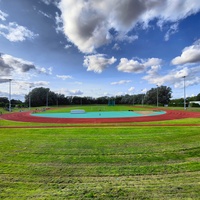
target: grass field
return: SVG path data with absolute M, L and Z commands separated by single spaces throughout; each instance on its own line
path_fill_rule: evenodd
M 160 127 L 141 126 L 145 123 L 138 123 L 138 127 L 131 127 L 127 126 L 123 127 L 118 124 L 111 124 L 111 127 L 104 127 L 100 125 L 88 125 L 84 128 L 79 127 L 69 128 L 41 128 L 42 124 L 35 123 L 15 122 L 0 120 L 0 126 L 25 126 L 37 125 L 39 128 L 0 128 L 0 199 L 104 199 L 199 199 L 200 195 L 200 126 L 166 127 L 171 124 L 199 124 L 199 119 L 183 119 L 181 120 L 171 120 L 164 122 L 160 122 L 167 126 Z M 118 109 L 127 109 L 128 107 L 118 107 Z M 148 124 L 153 124 L 158 122 L 150 122 Z M 85 107 L 85 109 L 91 109 L 91 107 Z M 64 112 L 61 108 L 59 112 Z M 93 110 L 100 108 L 94 107 Z
M 198 199 L 200 195 L 200 147 L 199 142 L 200 140 L 199 127 L 160 127 L 140 128 L 94 128 L 28 129 L 1 129 L 0 138 L 1 138 L 0 153 L 1 157 L 0 172 L 1 181 L 0 186 L 0 198 L 7 199 L 108 199 Z

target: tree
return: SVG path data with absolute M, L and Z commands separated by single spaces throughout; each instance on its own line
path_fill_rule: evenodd
M 0 107 L 5 107 L 8 103 L 9 105 L 9 101 L 7 97 L 0 97 Z
M 28 95 L 25 95 L 25 102 L 28 106 L 29 104 L 29 100 L 30 102 L 31 106 L 35 107 L 40 106 L 45 106 L 49 103 L 47 103 L 49 98 L 49 93 L 50 89 L 49 88 L 45 88 L 42 87 L 38 88 L 34 88 L 31 92 L 30 91 Z
M 171 88 L 166 86 L 161 86 L 159 87 L 150 89 L 146 94 L 145 99 L 146 100 L 144 100 L 146 104 L 155 105 L 157 104 L 157 99 L 160 106 L 161 105 L 169 104 L 172 92 Z M 158 95 L 158 100 L 157 98 Z
M 68 99 L 63 95 L 65 94 L 56 94 L 57 98 L 56 103 L 56 105 L 64 105 L 69 104 L 69 99 Z
M 108 96 L 104 96 L 102 97 L 98 97 L 96 100 L 97 104 L 107 104 L 108 102 L 109 97 Z
M 196 96 L 196 100 L 199 101 L 200 101 L 200 93 Z
M 19 108 L 23 107 L 23 105 L 22 101 L 13 99 L 11 99 L 11 106 L 14 107 L 19 107 Z

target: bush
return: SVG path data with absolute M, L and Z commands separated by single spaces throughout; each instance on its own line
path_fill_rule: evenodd
M 200 107 L 200 105 L 196 103 L 192 103 L 191 102 L 190 107 Z

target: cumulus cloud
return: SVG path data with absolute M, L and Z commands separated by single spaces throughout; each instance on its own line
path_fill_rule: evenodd
M 178 65 L 190 63 L 199 63 L 200 61 L 200 39 L 198 40 L 192 45 L 184 48 L 181 55 L 177 57 L 176 57 L 171 61 L 173 65 Z
M 31 31 L 25 27 L 23 26 L 18 25 L 16 22 L 11 22 L 7 25 L 0 24 L 0 35 L 4 36 L 7 39 L 12 42 L 19 42 L 19 41 L 21 42 L 27 39 L 33 39 L 37 36 L 39 35 L 37 34 L 35 34 Z
M 161 75 L 159 72 L 161 71 L 161 68 L 156 68 L 152 67 L 147 73 L 147 75 L 143 77 L 143 79 L 148 81 L 149 83 L 157 85 L 163 85 L 165 84 L 172 85 L 176 88 L 182 88 L 183 86 L 183 77 L 185 77 L 186 82 L 186 86 L 190 86 L 200 84 L 200 66 L 196 66 L 194 67 L 189 67 L 191 68 L 185 67 L 178 67 L 170 71 L 165 75 Z
M 72 79 L 72 76 L 68 75 L 56 75 L 56 77 L 62 79 L 63 80 Z
M 118 70 L 123 72 L 132 73 L 141 73 L 145 71 L 146 71 L 147 68 L 153 66 L 160 66 L 162 62 L 162 60 L 158 58 L 150 58 L 146 60 L 140 59 L 142 60 L 137 59 L 139 60 L 133 59 L 129 60 L 126 58 L 121 58 L 120 61 L 119 65 L 117 67 Z
M 110 65 L 111 65 L 116 62 L 116 58 L 112 57 L 113 58 L 106 58 L 106 55 L 102 54 L 96 54 L 94 55 L 84 56 L 84 62 L 83 64 L 86 68 L 87 66 L 87 71 L 94 71 L 96 73 L 102 73 L 103 70 Z
M 169 40 L 169 36 L 177 31 L 177 27 L 176 22 L 198 12 L 200 9 L 200 1 L 196 0 L 151 0 L 147 1 L 135 0 L 103 0 L 99 1 L 87 0 L 60 0 L 58 7 L 61 12 L 61 16 L 63 23 L 63 31 L 67 38 L 78 47 L 78 49 L 84 53 L 94 53 L 95 49 L 109 43 L 111 41 L 117 37 L 117 35 L 122 35 L 121 39 L 126 41 L 128 33 L 139 24 L 144 28 L 148 28 L 149 22 L 156 19 L 157 21 L 157 25 L 161 27 L 167 22 L 174 23 L 164 38 Z M 114 30 L 118 34 L 112 34 L 110 30 Z M 129 35 L 129 39 L 132 38 L 131 40 L 138 39 Z
M 117 82 L 112 82 L 111 85 L 120 85 L 132 82 L 131 80 L 121 80 Z
M 13 76 L 11 75 L 17 76 L 21 75 L 23 77 L 24 74 L 29 72 L 34 71 L 38 73 L 49 74 L 51 74 L 52 70 L 52 68 L 47 68 L 49 69 L 38 67 L 33 63 L 29 61 L 24 60 L 20 58 L 17 58 L 7 54 L 0 54 L 0 71 L 1 75 L 6 76 Z

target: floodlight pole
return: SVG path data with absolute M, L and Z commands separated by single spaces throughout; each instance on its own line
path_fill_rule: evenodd
M 157 108 L 159 103 L 158 100 L 158 85 L 156 85 L 157 87 Z
M 30 92 L 31 86 L 29 86 L 29 111 L 31 108 L 31 96 Z
M 184 110 L 186 110 L 186 95 L 185 82 L 185 77 L 187 76 L 183 76 L 184 82 Z
M 12 79 L 9 79 L 9 112 L 11 112 L 11 83 Z
M 46 102 L 46 107 L 48 107 L 48 95 L 49 91 L 47 91 Z
M 142 106 L 144 106 L 144 97 L 142 93 Z M 143 91 L 142 89 L 141 91 Z M 144 95 L 145 95 L 145 94 L 144 93 Z

